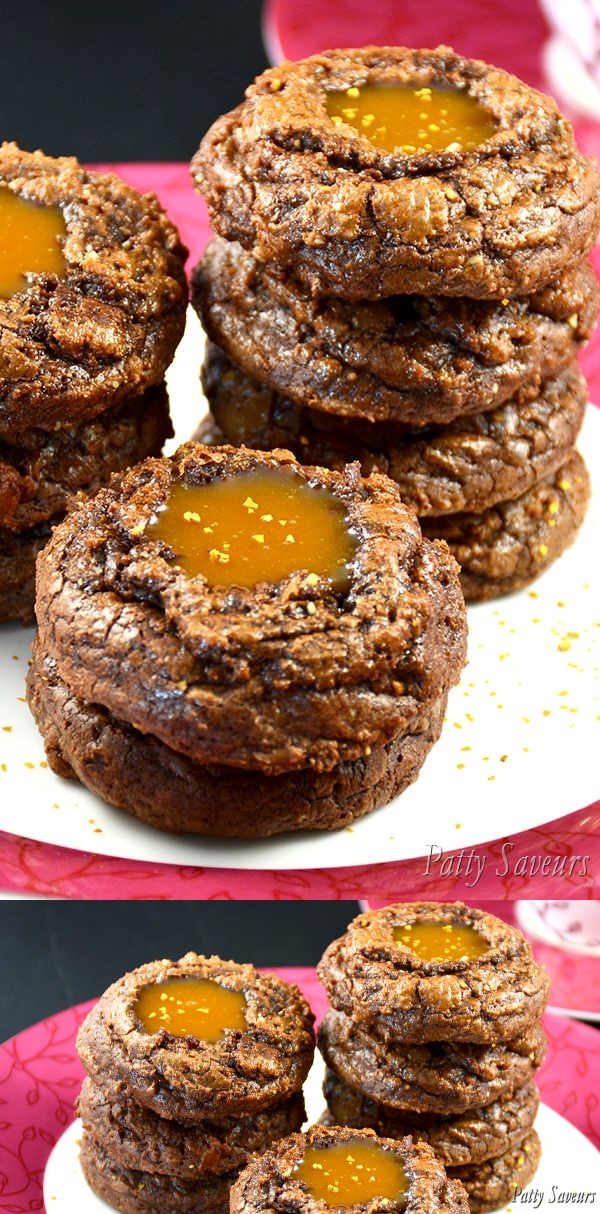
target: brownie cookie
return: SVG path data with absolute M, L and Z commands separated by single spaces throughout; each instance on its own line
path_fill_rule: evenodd
M 87 703 L 74 696 L 60 677 L 53 659 L 43 656 L 36 637 L 27 681 L 28 701 L 43 739 L 50 767 L 61 777 L 76 777 L 101 798 L 157 828 L 177 833 L 190 832 L 222 837 L 263 837 L 286 831 L 304 829 L 340 829 L 396 797 L 416 778 L 425 758 L 441 732 L 447 696 L 432 704 L 428 717 L 416 729 L 354 761 L 346 761 L 325 772 L 300 771 L 271 776 L 243 772 L 231 767 L 204 766 L 173 750 L 150 734 L 143 734 L 96 704 Z
M 114 175 L 90 173 L 73 158 L 51 158 L 40 152 L 23 152 L 13 142 L 0 145 L 0 186 L 33 202 L 61 209 L 66 231 L 62 247 L 65 275 L 39 274 L 31 276 L 24 289 L 0 301 L 0 433 L 14 443 L 23 427 L 49 430 L 90 419 L 107 408 L 162 381 L 183 331 L 187 294 L 184 266 L 185 251 L 176 232 L 152 194 L 141 196 Z
M 321 53 L 298 63 L 285 63 L 265 72 L 247 89 L 245 102 L 211 126 L 191 164 L 195 183 L 207 202 L 212 223 L 219 235 L 241 243 L 263 262 L 292 270 L 313 294 L 363 300 L 411 293 L 496 298 L 531 293 L 583 257 L 593 244 L 600 213 L 598 176 L 592 162 L 578 152 L 570 126 L 553 101 L 504 72 L 479 61 L 462 58 L 446 46 L 431 50 L 370 47 Z M 387 150 L 376 145 L 367 123 L 352 125 L 354 99 L 360 100 L 361 89 L 396 84 L 430 97 L 441 88 L 464 99 L 487 124 L 482 139 L 453 141 L 437 150 L 404 145 Z M 346 117 L 335 122 L 328 109 L 336 93 L 347 97 Z
M 189 953 L 178 962 L 164 960 L 145 964 L 110 986 L 86 1018 L 78 1034 L 77 1049 L 86 1072 L 102 1091 L 120 1090 L 122 1099 L 129 1099 L 165 1118 L 200 1126 L 213 1119 L 251 1115 L 287 1099 L 300 1090 L 311 1065 L 314 1051 L 313 1016 L 297 988 L 270 974 L 261 974 L 252 967 Z M 161 1026 L 155 1034 L 144 1030 L 134 1008 L 144 988 L 173 978 L 209 979 L 230 991 L 243 992 L 246 1001 L 243 1030 L 227 1030 L 219 1040 L 211 1042 L 191 1036 L 177 1037 Z
M 352 1017 L 363 1030 L 375 1033 L 387 1043 L 419 1044 L 442 1041 L 494 1044 L 511 1040 L 541 1016 L 548 1000 L 549 980 L 546 971 L 534 961 L 531 948 L 521 933 L 496 917 L 460 903 L 415 902 L 395 905 L 360 915 L 352 921 L 344 935 L 329 946 L 318 966 L 318 975 L 334 1008 Z M 448 942 L 445 954 L 429 958 L 422 940 L 433 924 Z
M 329 1011 L 319 1029 L 319 1046 L 328 1068 L 325 1091 L 328 1103 L 335 1110 L 346 1107 L 351 1095 L 354 1110 L 360 1100 L 359 1115 L 371 1120 L 390 1115 L 390 1110 L 442 1117 L 455 1116 L 512 1096 L 515 1091 L 530 1083 L 535 1072 L 544 1060 L 547 1042 L 541 1026 L 535 1023 L 507 1042 L 484 1045 L 466 1044 L 450 1040 L 419 1045 L 404 1045 L 398 1042 L 380 1041 L 371 1030 L 365 1032 L 343 1013 Z
M 414 1140 L 427 1142 L 445 1167 L 478 1164 L 485 1160 L 495 1158 L 514 1146 L 519 1145 L 532 1126 L 539 1106 L 539 1091 L 533 1082 L 487 1105 L 451 1118 L 432 1118 L 377 1105 L 346 1086 L 329 1071 L 326 1086 L 330 1120 L 326 1120 L 324 1124 L 339 1124 L 351 1127 L 372 1129 L 381 1136 L 395 1139 L 410 1134 Z
M 408 295 L 369 303 L 310 297 L 290 275 L 281 280 L 237 245 L 218 238 L 210 243 L 194 275 L 193 301 L 207 334 L 246 374 L 298 405 L 325 413 L 336 429 L 340 418 L 389 422 L 412 427 L 447 423 L 458 417 L 492 410 L 516 395 L 521 401 L 538 394 L 541 383 L 564 370 L 593 331 L 600 293 L 593 269 L 586 261 L 567 270 L 558 281 L 530 296 L 489 301 Z
M 429 728 L 432 705 L 457 681 L 465 658 L 465 612 L 455 564 L 444 544 L 423 542 L 418 523 L 389 479 L 377 475 L 363 481 L 355 464 L 339 472 L 301 466 L 289 452 L 260 453 L 188 443 L 171 459 L 145 461 L 95 498 L 82 504 L 56 530 L 38 565 L 37 610 L 42 650 L 56 661 L 58 673 L 76 697 L 98 705 L 196 762 L 225 764 L 270 775 L 310 768 L 317 773 L 363 757 L 405 734 Z M 308 489 L 325 490 L 343 507 L 347 533 L 355 538 L 356 551 L 348 567 L 348 589 L 336 592 L 330 579 L 299 570 L 276 583 L 210 585 L 204 576 L 189 577 L 174 561 L 174 550 L 145 530 L 167 501 L 174 485 L 207 485 L 240 474 L 266 469 L 279 475 L 286 469 Z
M 19 622 L 24 625 L 34 622 L 35 578 L 35 564 L 37 555 L 48 541 L 51 532 L 49 524 L 43 524 L 30 530 L 17 533 L 0 527 L 0 623 Z
M 407 1188 L 402 1201 L 375 1196 L 370 1201 L 343 1206 L 351 1210 L 368 1210 L 372 1212 L 405 1210 L 407 1214 L 431 1214 L 435 1211 L 446 1214 L 467 1214 L 466 1196 L 460 1185 L 447 1178 L 444 1167 L 425 1143 L 412 1144 L 410 1137 L 399 1141 L 379 1139 L 370 1131 L 315 1125 L 304 1134 L 294 1134 L 255 1160 L 243 1171 L 231 1191 L 231 1214 L 261 1214 L 267 1211 L 277 1214 L 298 1211 L 302 1214 L 312 1214 L 330 1208 L 330 1204 L 314 1196 L 305 1180 L 295 1176 L 296 1169 L 301 1165 L 307 1151 L 312 1148 L 322 1149 L 340 1144 L 372 1144 L 392 1153 L 402 1164 L 407 1180 Z
M 300 408 L 239 370 L 218 347 L 208 344 L 203 373 L 204 389 L 217 426 L 211 440 L 267 450 L 284 446 L 306 462 L 339 470 L 353 460 L 359 460 L 364 477 L 379 471 L 397 482 L 402 498 L 420 516 L 480 511 L 501 501 L 518 497 L 562 465 L 574 446 L 581 426 L 588 397 L 585 380 L 574 363 L 553 380 L 544 384 L 538 397 L 521 402 L 510 400 L 491 412 L 462 417 L 444 427 L 402 433 L 390 423 L 357 422 L 334 418 L 309 408 Z M 205 428 L 196 436 L 206 442 L 210 438 Z
M 262 1153 L 277 1140 L 299 1130 L 305 1118 L 304 1100 L 300 1092 L 274 1106 L 250 1115 L 191 1125 L 170 1121 L 148 1109 L 131 1101 L 123 1091 L 104 1093 L 86 1078 L 77 1104 L 77 1112 L 81 1116 L 85 1130 L 89 1132 L 118 1167 L 191 1179 L 204 1177 L 207 1173 L 221 1175 L 245 1166 L 250 1155 Z
M 69 426 L 50 433 L 39 430 L 22 431 L 16 446 L 0 440 L 0 527 L 20 532 L 65 514 L 72 506 L 78 493 L 92 494 L 109 481 L 111 474 L 124 470 L 147 456 L 160 454 L 165 440 L 172 435 L 168 397 L 163 384 L 107 410 L 93 419 L 74 427 Z
M 538 1168 L 541 1157 L 541 1144 L 536 1131 L 531 1130 L 520 1145 L 509 1149 L 505 1154 L 478 1165 L 469 1165 L 448 1169 L 448 1175 L 461 1182 L 467 1192 L 471 1214 L 483 1214 L 487 1211 L 499 1209 L 515 1198 L 515 1189 L 523 1190 L 529 1184 Z
M 554 562 L 573 541 L 585 515 L 590 493 L 589 475 L 581 456 L 575 452 L 552 476 L 541 481 L 516 500 L 499 503 L 480 514 L 460 514 L 423 520 L 423 533 L 445 540 L 461 566 L 461 583 L 467 601 L 481 601 L 509 593 L 527 585 Z
M 219 1176 L 209 1175 L 201 1179 L 188 1180 L 121 1167 L 114 1162 L 101 1144 L 85 1132 L 80 1145 L 80 1162 L 86 1182 L 99 1197 L 124 1214 L 228 1214 L 230 1187 L 237 1174 Z

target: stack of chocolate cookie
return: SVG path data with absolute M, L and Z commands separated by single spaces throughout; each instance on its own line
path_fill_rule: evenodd
M 270 974 L 260 974 L 251 966 L 188 954 L 178 962 L 158 961 L 140 967 L 110 987 L 85 1020 L 76 1047 L 88 1075 L 77 1104 L 84 1126 L 80 1152 L 83 1171 L 90 1188 L 117 1210 L 147 1214 L 227 1214 L 230 1187 L 250 1158 L 301 1127 L 305 1115 L 302 1088 L 314 1054 L 313 1016 L 297 988 Z
M 540 1099 L 533 1077 L 545 1056 L 546 1038 L 538 1020 L 548 1000 L 549 979 L 520 933 L 493 916 L 457 903 L 414 903 L 393 906 L 355 918 L 345 935 L 328 948 L 317 970 L 333 1007 L 319 1029 L 319 1046 L 326 1063 L 326 1123 L 369 1128 L 392 1140 L 410 1134 L 414 1140 L 428 1142 L 453 1179 L 460 1179 L 467 1191 L 472 1214 L 500 1208 L 531 1180 L 539 1163 L 541 1147 L 533 1125 Z
M 356 464 L 339 472 L 300 465 L 289 451 L 260 452 L 187 443 L 173 457 L 147 460 L 74 509 L 57 528 L 37 563 L 37 633 L 27 683 L 29 704 L 43 735 L 49 764 L 59 775 L 76 777 L 108 802 L 161 829 L 254 839 L 292 830 L 342 828 L 390 800 L 412 783 L 441 731 L 449 692 L 466 661 L 466 617 L 456 563 L 442 543 L 424 539 L 414 515 L 402 502 L 396 485 L 384 476 L 360 477 Z
M 183 331 L 187 294 L 183 249 L 176 232 L 152 195 L 142 197 L 115 177 L 87 172 L 74 160 L 24 152 L 12 144 L 2 144 L 0 154 L 0 620 L 33 620 L 35 557 L 48 540 L 53 525 L 65 515 L 80 493 L 93 493 L 118 473 L 146 456 L 158 454 L 171 431 L 164 376 Z
M 206 199 L 216 233 L 194 275 L 194 302 L 210 340 L 203 381 L 218 433 L 233 443 L 262 448 L 286 445 L 306 462 L 336 467 L 357 458 L 365 471 L 380 470 L 395 479 L 428 535 L 445 539 L 461 565 L 465 598 L 487 599 L 525 585 L 550 564 L 571 541 L 584 515 L 589 489 L 587 473 L 575 446 L 586 403 L 586 387 L 576 365 L 576 352 L 591 334 L 598 305 L 597 283 L 586 259 L 600 224 L 600 194 L 596 169 L 577 150 L 571 129 L 553 101 L 499 70 L 441 47 L 432 52 L 380 47 L 327 53 L 267 71 L 248 89 L 245 103 L 213 124 L 193 161 L 193 178 Z

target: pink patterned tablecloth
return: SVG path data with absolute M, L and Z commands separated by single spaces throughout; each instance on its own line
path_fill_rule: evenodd
M 92 1001 L 61 1012 L 29 1028 L 0 1047 L 0 1210 L 20 1214 L 44 1210 L 42 1191 L 44 1169 L 52 1148 L 74 1116 L 72 1105 L 84 1076 L 74 1046 L 77 1031 Z M 543 1101 L 577 1127 L 592 1142 L 600 1148 L 600 1102 L 597 1095 L 597 1077 L 600 1070 L 600 1032 L 566 1018 L 546 1016 L 543 1021 L 549 1038 L 548 1056 L 540 1071 L 538 1081 Z M 326 1010 L 326 997 L 312 969 L 283 968 L 276 971 L 285 979 L 298 984 L 319 1020 Z
M 384 898 L 468 895 L 472 891 L 467 874 L 426 877 L 422 858 L 373 866 L 330 870 L 253 872 L 140 863 L 53 847 L 0 833 L 0 889 L 76 898 L 352 898 L 374 893 Z M 293 58 L 333 45 L 359 45 L 368 41 L 430 46 L 445 40 L 467 54 L 480 55 L 513 71 L 535 85 L 542 85 L 541 50 L 548 31 L 535 0 L 458 0 L 452 5 L 428 5 L 419 0 L 380 0 L 376 6 L 343 0 L 268 0 L 265 12 L 265 37 L 274 57 L 281 50 Z M 592 896 L 598 892 L 600 868 L 600 805 L 600 801 L 542 827 L 485 845 L 488 864 L 475 892 L 483 898 L 514 898 L 520 896 Z M 210 233 L 204 202 L 194 193 L 185 164 L 129 164 L 96 168 L 113 168 L 140 191 L 153 190 L 179 228 L 190 253 L 190 267 L 199 258 Z M 544 859 L 558 855 L 588 856 L 588 877 L 562 878 L 558 889 L 540 871 Z M 600 405 L 600 337 L 598 333 L 582 356 L 582 365 L 590 385 L 591 400 Z M 600 126 L 591 122 L 576 124 L 580 146 L 591 156 L 600 150 Z M 538 871 L 514 875 L 518 858 L 533 857 Z M 503 845 L 512 842 L 511 872 L 504 876 Z

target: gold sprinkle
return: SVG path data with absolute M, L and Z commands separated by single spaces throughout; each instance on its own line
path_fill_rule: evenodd
M 183 680 L 176 684 L 176 688 L 181 691 L 183 691 L 187 690 L 188 686 L 188 685 L 187 681 Z
M 578 324 L 578 313 L 573 313 L 568 319 L 568 324 L 572 329 L 576 329 Z
M 206 534 L 213 534 L 213 527 L 211 526 L 204 526 L 202 531 Z
M 24 766 L 29 769 L 34 769 L 35 765 L 31 762 L 26 762 L 25 761 Z
M 8 732 L 12 732 L 12 726 L 8 725 L 9 726 L 3 726 L 2 729 L 3 731 Z
M 544 557 L 548 554 L 548 546 L 542 542 L 538 547 L 538 551 L 541 556 Z
M 249 510 L 254 510 L 258 509 L 258 505 L 249 495 L 243 503 L 243 507 Z
M 271 92 L 277 92 L 281 89 L 282 85 L 282 80 L 279 78 L 273 78 L 270 83 L 270 88 Z
M 319 580 L 318 576 L 314 573 L 309 573 L 306 579 L 307 584 L 313 586 L 317 584 Z
M 559 482 L 559 488 L 566 492 L 570 490 L 572 486 L 570 481 L 564 479 Z
M 295 543 L 295 537 L 290 533 L 285 536 L 284 542 L 287 543 Z
M 560 507 L 558 501 L 554 500 L 549 504 L 548 509 L 549 514 L 553 515 L 557 513 Z
M 252 535 L 252 539 L 258 543 L 262 545 L 265 541 L 264 533 L 259 533 Z
M 185 521 L 192 521 L 198 523 L 201 521 L 201 517 L 197 512 L 188 510 L 184 512 L 183 517 Z
M 268 514 L 264 514 L 260 516 L 261 521 L 264 521 L 269 522 L 273 521 L 273 515 L 269 513 Z
M 313 601 L 306 604 L 306 610 L 307 614 L 311 616 L 316 613 L 316 606 Z
M 346 96 L 356 98 L 360 96 L 360 92 L 358 87 L 353 86 L 346 89 Z

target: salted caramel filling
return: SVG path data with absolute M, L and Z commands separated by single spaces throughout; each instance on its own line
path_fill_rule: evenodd
M 400 1157 L 376 1141 L 357 1140 L 323 1147 L 307 1147 L 303 1160 L 294 1171 L 294 1175 L 306 1184 L 312 1196 L 333 1208 L 367 1203 L 375 1198 L 385 1199 L 390 1202 L 403 1203 L 409 1183 Z
M 477 958 L 488 950 L 489 945 L 479 932 L 470 926 L 454 923 L 413 922 L 405 925 L 393 927 L 392 933 L 396 942 L 411 950 L 424 960 L 452 960 Z
M 365 85 L 327 92 L 327 112 L 335 125 L 347 124 L 355 128 L 377 147 L 389 152 L 399 149 L 408 154 L 437 151 L 461 151 L 471 149 L 486 141 L 498 128 L 490 112 L 464 89 L 436 86 L 414 87 L 402 84 Z
M 356 552 L 356 540 L 347 527 L 344 504 L 328 490 L 308 484 L 290 468 L 266 468 L 215 479 L 200 486 L 174 482 L 165 506 L 145 529 L 148 537 L 166 542 L 174 551 L 173 562 L 191 576 L 203 575 L 210 585 L 251 587 L 259 583 L 277 583 L 296 571 L 306 571 L 312 581 L 327 577 L 335 589 L 346 589 L 350 578 L 350 563 Z
M 243 992 L 231 991 L 210 980 L 190 978 L 171 979 L 144 987 L 134 1006 L 134 1012 L 147 1033 L 154 1034 L 163 1028 L 176 1037 L 192 1036 L 208 1042 L 215 1042 L 223 1038 L 226 1030 L 246 1030 L 245 1016 L 246 1000 Z
M 66 274 L 66 267 L 60 241 L 67 234 L 62 212 L 59 207 L 39 205 L 13 192 L 5 186 L 0 186 L 0 297 L 7 298 L 28 288 L 28 274 L 51 274 L 61 278 Z

